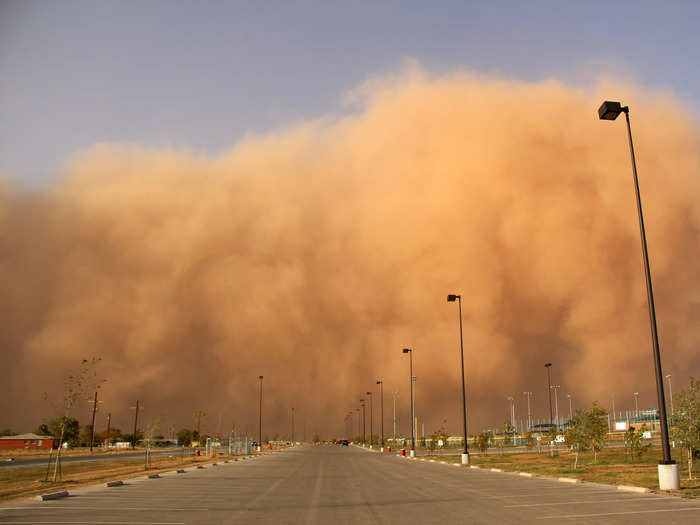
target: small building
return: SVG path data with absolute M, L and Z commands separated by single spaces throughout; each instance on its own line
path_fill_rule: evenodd
M 51 436 L 43 436 L 31 433 L 9 436 L 4 436 L 0 437 L 0 450 L 17 450 L 21 449 L 28 450 L 46 450 L 58 448 L 59 443 L 59 439 Z

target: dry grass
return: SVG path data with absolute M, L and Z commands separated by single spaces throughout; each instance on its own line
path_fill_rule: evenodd
M 159 472 L 181 468 L 181 466 L 214 461 L 216 458 L 185 456 L 174 455 L 170 456 L 152 456 L 151 467 L 146 471 L 144 467 L 144 458 L 138 458 L 115 461 L 99 461 L 63 463 L 62 468 L 62 481 L 56 483 L 44 481 L 47 471 L 46 466 L 38 467 L 0 468 L 0 500 L 7 500 L 63 490 L 119 479 L 126 479 Z M 221 460 L 229 458 L 220 456 Z
M 645 453 L 640 457 L 632 460 L 625 456 L 624 449 L 606 449 L 599 454 L 597 462 L 594 461 L 592 453 L 582 454 L 579 459 L 578 468 L 573 470 L 573 454 L 562 452 L 552 458 L 544 449 L 540 455 L 536 452 L 527 453 L 499 454 L 498 450 L 494 450 L 487 455 L 475 455 L 470 459 L 474 465 L 492 468 L 500 468 L 506 471 L 519 471 L 557 477 L 571 477 L 586 481 L 605 483 L 617 485 L 634 485 L 658 490 L 657 464 L 661 453 L 660 448 L 656 447 Z M 697 473 L 693 472 L 694 480 L 688 480 L 687 462 L 677 448 L 673 455 L 679 465 L 681 476 L 681 495 L 695 497 L 700 495 L 700 479 Z M 434 458 L 450 462 L 461 462 L 460 456 L 445 456 Z

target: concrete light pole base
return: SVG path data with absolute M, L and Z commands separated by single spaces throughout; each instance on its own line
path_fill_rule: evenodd
M 410 457 L 415 457 L 415 450 L 410 450 Z
M 661 490 L 680 490 L 680 481 L 678 465 L 674 463 L 675 464 L 659 464 L 658 468 L 659 486 Z
M 385 449 L 383 448 L 385 447 L 381 447 L 380 452 L 382 452 L 383 453 Z
M 469 465 L 470 463 L 470 458 L 469 454 L 462 453 L 461 456 L 461 461 L 462 465 Z

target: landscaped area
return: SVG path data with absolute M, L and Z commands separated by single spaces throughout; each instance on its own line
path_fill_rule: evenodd
M 599 454 L 595 463 L 592 453 L 581 454 L 577 469 L 573 470 L 574 454 L 567 452 L 560 452 L 553 457 L 545 448 L 541 453 L 534 452 L 501 454 L 497 448 L 484 455 L 472 455 L 471 464 L 485 468 L 499 468 L 505 471 L 523 472 L 556 477 L 570 477 L 585 481 L 645 487 L 651 489 L 658 489 L 657 463 L 662 454 L 659 447 L 653 447 L 632 460 L 623 448 L 604 448 Z M 688 480 L 688 468 L 686 455 L 679 448 L 672 449 L 672 455 L 679 465 L 681 480 L 681 494 L 691 496 L 700 496 L 700 478 L 694 471 L 692 480 Z M 435 456 L 436 460 L 460 463 L 462 457 L 458 456 Z

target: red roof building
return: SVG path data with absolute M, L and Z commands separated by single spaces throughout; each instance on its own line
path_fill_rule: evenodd
M 30 433 L 11 436 L 4 436 L 0 437 L 0 450 L 14 450 L 18 449 L 33 450 L 48 450 L 52 448 L 57 448 L 59 444 L 59 439 L 49 436 L 42 436 Z

